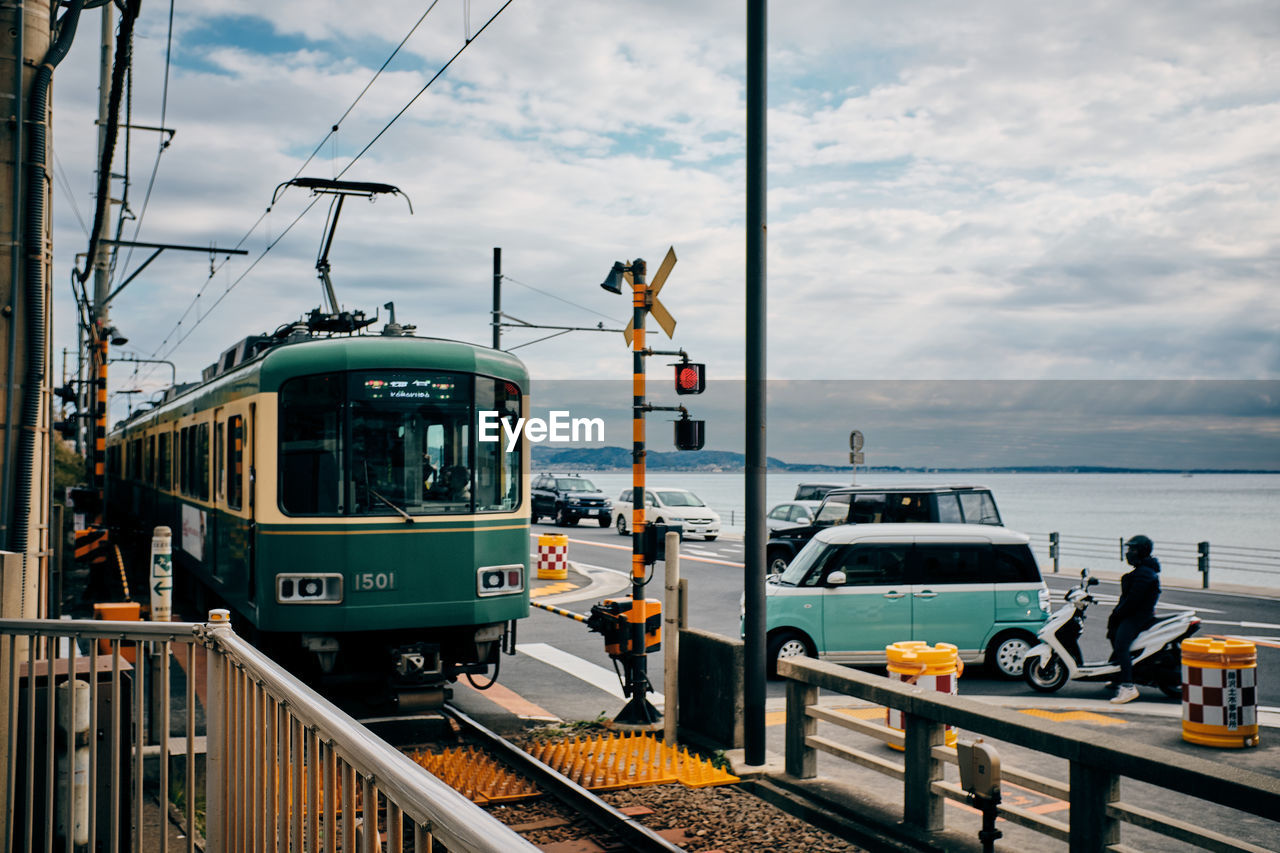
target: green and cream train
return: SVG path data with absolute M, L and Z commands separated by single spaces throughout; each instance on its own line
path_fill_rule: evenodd
M 524 447 L 477 441 L 478 413 L 497 412 L 499 418 L 527 416 L 528 373 L 520 360 L 505 353 L 465 343 L 393 334 L 317 337 L 301 324 L 269 336 L 246 338 L 204 372 L 203 382 L 171 389 L 160 404 L 119 424 L 107 438 L 107 522 L 130 542 L 149 542 L 153 526 L 171 527 L 177 592 L 187 587 L 197 608 L 227 606 L 239 628 L 319 685 L 376 680 L 398 697 L 435 695 L 462 674 L 496 673 L 501 652 L 514 653 L 516 620 L 529 615 L 528 457 Z

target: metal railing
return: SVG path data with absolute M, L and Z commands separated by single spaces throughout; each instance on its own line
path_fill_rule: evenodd
M 1003 779 L 1070 803 L 1068 824 L 1022 808 L 1001 804 L 997 813 L 1004 819 L 1069 843 L 1070 851 L 1133 850 L 1121 845 L 1121 824 L 1128 823 L 1204 849 L 1255 853 L 1267 849 L 1199 826 L 1189 821 L 1120 801 L 1121 776 L 1274 821 L 1280 816 L 1280 779 L 1127 739 L 1028 718 L 1018 712 L 808 658 L 786 658 L 778 661 L 778 673 L 786 679 L 786 773 L 801 780 L 815 777 L 818 750 L 901 780 L 903 787 L 903 819 L 910 827 L 930 833 L 944 830 L 944 799 L 967 801 L 967 792 L 944 778 L 944 763 L 956 763 L 955 748 L 943 746 L 945 724 L 1070 762 L 1067 783 L 1002 764 Z M 818 707 L 819 688 L 904 711 L 905 729 L 900 732 Z M 816 726 L 820 720 L 903 748 L 902 765 L 818 735 Z M 1277 826 L 1268 835 L 1274 840 Z
M 1210 542 L 1188 542 L 1160 541 L 1158 557 L 1165 568 L 1186 569 L 1200 572 L 1202 589 L 1210 588 L 1211 552 L 1212 566 L 1218 570 L 1260 576 L 1252 582 L 1275 584 L 1280 575 L 1280 549 L 1226 545 L 1211 546 Z M 1046 546 L 1053 573 L 1059 572 L 1062 559 L 1069 558 L 1078 566 L 1080 560 L 1114 560 L 1123 565 L 1125 556 L 1124 537 L 1107 537 L 1064 533 L 1030 533 L 1036 550 Z M 1044 537 L 1045 546 L 1035 540 Z
M 88 849 L 168 851 L 169 756 L 186 755 L 182 786 L 188 851 L 194 851 L 198 799 L 204 795 L 206 849 L 221 851 L 325 851 L 401 853 L 410 840 L 415 853 L 429 853 L 437 842 L 451 851 L 528 851 L 537 849 L 319 695 L 235 634 L 222 611 L 213 611 L 210 623 L 161 623 L 0 619 L 0 712 L 8 730 L 0 746 L 1 838 L 5 850 L 42 851 Z M 196 781 L 197 710 L 203 708 L 207 749 L 204 784 Z M 185 701 L 173 702 L 171 687 L 171 675 L 185 680 Z M 131 664 L 129 657 L 155 662 L 157 691 L 147 692 L 153 666 Z M 144 817 L 149 793 L 155 794 L 159 820 Z M 200 667 L 207 667 L 203 703 L 196 702 Z M 170 737 L 174 718 L 186 738 Z M 161 758 L 153 771 L 148 758 Z

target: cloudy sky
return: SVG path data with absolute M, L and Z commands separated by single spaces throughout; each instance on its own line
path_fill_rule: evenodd
M 877 3 L 820 0 L 773 5 L 769 30 L 769 376 L 774 379 L 1274 379 L 1280 376 L 1280 38 L 1280 17 L 1273 3 Z M 488 343 L 493 246 L 504 248 L 504 311 L 530 323 L 620 327 L 630 314 L 626 301 L 597 287 L 613 261 L 643 256 L 654 267 L 670 245 L 680 258 L 661 298 L 679 322 L 675 343 L 709 364 L 712 377 L 740 377 L 743 371 L 745 12 L 742 2 L 555 2 L 515 0 L 476 37 L 500 1 L 440 0 L 348 115 L 344 116 L 430 2 L 175 0 L 171 46 L 167 2 L 145 0 L 135 45 L 132 121 L 160 124 L 166 48 L 172 52 L 163 122 L 178 131 L 160 163 L 137 240 L 242 247 L 251 254 L 225 263 L 202 254 L 166 252 L 115 300 L 111 312 L 135 356 L 173 360 L 183 381 L 244 334 L 270 331 L 322 302 L 313 268 L 326 208 L 292 189 L 264 216 L 276 185 L 298 174 L 395 183 L 410 198 L 348 203 L 331 257 L 339 301 L 372 312 L 387 300 L 422 333 Z M 92 218 L 99 14 L 86 12 L 72 52 L 54 77 L 56 346 L 74 348 L 74 312 L 65 282 Z M 631 360 L 619 335 L 580 332 L 518 349 L 537 378 L 623 378 Z M 130 142 L 130 209 L 139 216 L 158 146 L 155 134 L 137 131 Z M 159 387 L 169 372 L 116 366 L 111 389 Z M 373 138 L 471 37 L 456 61 L 362 154 Z M 146 257 L 118 260 L 117 283 Z M 508 330 L 511 347 L 540 335 Z

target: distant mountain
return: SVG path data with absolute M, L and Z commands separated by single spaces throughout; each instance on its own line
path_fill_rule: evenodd
M 1083 466 L 986 466 L 942 468 L 938 467 L 868 466 L 858 470 L 891 473 L 1105 473 L 1189 473 L 1204 474 L 1237 473 L 1272 474 L 1280 472 L 1272 469 L 1233 470 L 1229 469 L 1165 469 Z M 532 461 L 534 467 L 540 469 L 605 470 L 630 470 L 632 463 L 631 450 L 613 446 L 567 448 L 536 444 L 533 448 Z M 650 470 L 689 471 L 742 471 L 746 467 L 743 453 L 713 450 L 681 452 L 647 450 L 646 465 Z M 785 462 L 774 457 L 767 457 L 767 467 L 773 471 L 792 471 L 848 473 L 851 466 Z
M 556 448 L 543 445 L 534 445 L 532 461 L 536 468 L 571 468 L 579 470 L 591 470 L 630 469 L 632 464 L 632 450 L 612 446 L 593 448 Z M 655 470 L 715 471 L 719 470 L 740 471 L 745 468 L 745 456 L 741 453 L 713 450 L 691 451 L 663 451 L 647 450 L 646 465 Z M 769 456 L 767 463 L 769 468 L 777 470 L 840 470 L 833 466 L 793 465 Z

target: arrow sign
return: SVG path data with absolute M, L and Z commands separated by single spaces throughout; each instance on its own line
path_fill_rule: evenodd
M 669 338 L 673 338 L 676 321 L 657 297 L 677 260 L 673 247 L 670 247 L 648 287 L 652 303 L 649 311 Z M 623 333 L 628 345 L 632 344 L 634 321 L 629 322 Z M 625 277 L 629 283 L 633 283 L 632 273 L 628 272 Z
M 171 591 L 173 588 L 172 584 L 165 586 L 162 582 L 158 582 L 151 588 L 158 594 L 162 594 L 160 593 Z

